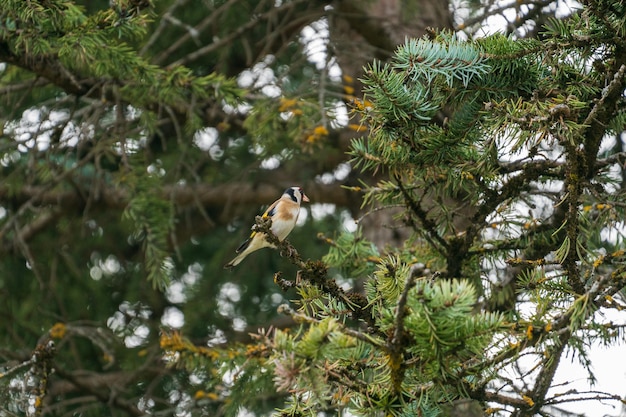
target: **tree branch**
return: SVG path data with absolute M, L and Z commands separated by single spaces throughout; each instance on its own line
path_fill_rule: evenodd
M 71 383 L 82 392 L 90 394 L 94 396 L 101 402 L 105 404 L 109 404 L 133 416 L 145 416 L 145 413 L 137 407 L 131 402 L 114 394 L 112 387 L 122 388 L 120 386 L 121 380 L 114 378 L 106 384 L 100 384 L 107 379 L 97 378 L 96 373 L 92 374 L 87 378 L 80 377 L 71 372 L 67 372 L 61 367 L 55 364 L 54 368 L 57 375 Z M 123 374 L 117 376 L 128 376 Z
M 596 161 L 601 141 L 605 134 L 609 120 L 613 117 L 615 108 L 623 93 L 625 80 L 626 66 L 626 49 L 622 48 L 617 48 L 615 52 L 615 58 L 612 67 L 615 68 L 612 79 L 608 86 L 602 92 L 602 94 L 584 121 L 584 125 L 588 126 L 586 130 L 585 139 L 584 156 L 587 180 L 595 175 L 596 169 Z
M 256 184 L 232 182 L 218 185 L 199 184 L 193 185 L 168 185 L 159 190 L 159 195 L 163 198 L 171 201 L 177 206 L 183 208 L 192 206 L 199 203 L 206 207 L 220 207 L 236 205 L 247 205 L 262 206 L 275 199 L 285 188 L 295 184 Z M 22 205 L 30 200 L 34 206 L 53 206 L 63 210 L 73 210 L 83 208 L 86 203 L 85 195 L 91 198 L 92 207 L 99 209 L 124 209 L 129 202 L 130 196 L 127 190 L 111 185 L 103 185 L 96 195 L 92 195 L 89 190 L 59 190 L 44 186 L 25 186 L 17 190 L 12 189 L 3 183 L 0 187 L 0 201 L 9 201 L 14 204 Z M 335 185 L 308 183 L 303 185 L 313 202 L 333 204 L 344 207 L 350 207 L 352 198 L 352 193 Z

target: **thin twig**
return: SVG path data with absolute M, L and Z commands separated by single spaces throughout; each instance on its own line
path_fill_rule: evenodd
M 624 76 L 626 72 L 626 64 L 622 64 L 618 70 L 614 75 L 612 80 L 609 84 L 603 91 L 601 98 L 597 102 L 589 113 L 583 124 L 589 126 L 598 117 L 598 113 L 604 108 L 606 101 L 608 97 L 614 95 L 618 90 L 621 91 L 623 87 L 624 80 Z

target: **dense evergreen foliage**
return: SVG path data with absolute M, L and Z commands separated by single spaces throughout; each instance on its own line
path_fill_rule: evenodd
M 594 342 L 613 347 L 623 341 L 626 276 L 624 244 L 626 99 L 626 9 L 622 1 L 589 0 L 565 19 L 547 18 L 558 2 L 520 7 L 520 32 L 467 38 L 444 27 L 407 40 L 394 51 L 379 50 L 393 40 L 381 38 L 371 14 L 377 2 L 257 1 L 138 1 L 0 0 L 0 121 L 0 238 L 0 415 L 235 415 L 239 414 L 411 416 L 548 414 L 564 403 L 590 400 L 620 403 L 622 392 L 551 391 L 562 356 L 571 354 L 593 374 L 588 354 Z M 302 185 L 314 204 L 287 240 L 250 256 L 232 272 L 221 269 L 259 210 L 291 185 Z M 362 73 L 347 73 L 341 49 L 341 22 L 349 24 L 374 48 Z M 477 13 L 494 14 L 479 2 L 469 2 L 472 11 L 463 27 L 469 34 Z M 420 14 L 418 2 L 403 2 L 407 21 Z M 376 229 L 390 229 L 395 239 L 374 241 Z M 256 228 L 267 231 L 271 223 L 257 216 Z

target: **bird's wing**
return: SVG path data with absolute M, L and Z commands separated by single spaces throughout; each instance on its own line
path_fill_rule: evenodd
M 270 206 L 266 209 L 266 210 L 262 215 L 263 218 L 273 217 L 276 213 L 278 204 L 281 200 L 277 200 Z M 253 231 L 250 235 L 248 239 L 241 244 L 236 250 L 236 253 L 239 253 L 246 249 L 249 245 L 253 238 L 257 233 L 256 231 Z
M 279 205 L 280 200 L 276 200 L 263 214 L 262 217 L 265 218 L 274 216 L 276 214 L 278 203 Z
M 250 247 L 250 242 L 252 242 L 252 238 L 255 234 L 257 232 L 252 232 L 252 236 L 251 236 L 243 242 L 239 246 L 236 250 L 235 248 L 235 253 L 240 253 L 244 251 L 249 245 Z

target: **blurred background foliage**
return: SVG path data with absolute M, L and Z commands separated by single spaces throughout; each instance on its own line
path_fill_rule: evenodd
M 371 274 L 380 254 L 404 244 L 409 233 L 394 226 L 393 212 L 363 207 L 363 186 L 388 178 L 388 168 L 363 172 L 351 168 L 350 141 L 365 136 L 362 111 L 349 117 L 351 110 L 369 107 L 363 96 L 364 69 L 376 59 L 386 63 L 406 37 L 418 38 L 447 28 L 467 37 L 483 35 L 487 24 L 496 24 L 514 38 L 536 38 L 548 18 L 570 16 L 580 5 L 558 0 L 505 3 L 428 0 L 308 1 L 238 0 L 208 1 L 192 0 L 40 1 L 0 0 L 0 119 L 4 125 L 0 141 L 0 295 L 0 347 L 1 369 L 0 415 L 108 415 L 181 414 L 216 415 L 237 409 L 237 395 L 255 397 L 258 415 L 284 404 L 284 394 L 267 395 L 266 390 L 235 393 L 228 399 L 212 397 L 206 384 L 215 370 L 198 366 L 193 373 L 167 366 L 174 359 L 163 357 L 163 350 L 186 352 L 173 330 L 181 330 L 199 364 L 228 362 L 214 347 L 247 342 L 258 327 L 290 328 L 294 320 L 277 312 L 278 306 L 300 296 L 294 289 L 284 292 L 273 282 L 276 270 L 292 278 L 298 269 L 276 251 L 265 250 L 248 257 L 240 267 L 228 272 L 221 268 L 248 233 L 255 217 L 288 186 L 302 185 L 313 204 L 303 207 L 299 225 L 288 239 L 304 258 L 336 261 L 338 280 L 361 290 L 364 282 L 350 279 Z M 367 261 L 343 265 L 334 241 L 368 255 Z M 362 235 L 339 235 L 356 229 L 354 219 L 360 219 Z M 249 383 L 266 387 L 270 376 Z M 243 366 L 240 355 L 233 353 L 233 366 Z M 513 289 L 509 288 L 501 304 L 509 302 Z M 434 116 L 446 120 L 445 111 Z

